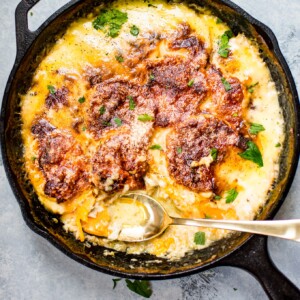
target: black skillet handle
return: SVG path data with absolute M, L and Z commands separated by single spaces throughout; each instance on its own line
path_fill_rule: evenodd
M 270 258 L 267 246 L 267 237 L 258 235 L 255 235 L 236 252 L 235 252 L 218 262 L 218 266 L 231 266 L 241 268 L 253 274 L 259 281 L 270 299 L 275 300 L 295 300 L 300 299 L 300 290 L 288 279 L 279 271 Z
M 37 4 L 40 0 L 22 0 L 18 5 L 15 12 L 16 31 L 17 49 L 17 60 L 21 58 L 26 52 L 32 43 L 36 36 L 35 32 L 30 31 L 28 27 L 28 11 Z

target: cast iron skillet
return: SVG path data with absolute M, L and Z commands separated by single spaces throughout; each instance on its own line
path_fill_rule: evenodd
M 210 268 L 218 266 L 233 266 L 242 268 L 254 274 L 260 281 L 267 294 L 273 299 L 300 299 L 300 292 L 274 265 L 270 259 L 267 248 L 266 237 L 235 233 L 231 238 L 223 240 L 204 250 L 187 254 L 181 261 L 171 262 L 148 255 L 128 255 L 115 251 L 114 256 L 105 256 L 105 248 L 99 247 L 88 247 L 80 243 L 62 229 L 61 225 L 53 221 L 54 215 L 49 214 L 39 202 L 25 174 L 23 164 L 22 140 L 20 134 L 21 123 L 20 119 L 19 94 L 25 93 L 30 85 L 32 75 L 41 60 L 58 37 L 62 35 L 66 27 L 75 19 L 91 11 L 93 7 L 100 4 L 102 0 L 73 0 L 54 14 L 34 33 L 28 30 L 27 12 L 40 0 L 22 0 L 16 10 L 17 57 L 7 84 L 2 105 L 0 129 L 3 159 L 8 178 L 14 193 L 19 203 L 24 218 L 28 226 L 34 231 L 45 238 L 64 253 L 75 260 L 93 269 L 116 276 L 141 279 L 167 279 L 192 274 Z M 268 202 L 258 215 L 257 219 L 268 219 L 273 217 L 285 198 L 291 185 L 298 164 L 299 150 L 300 113 L 297 91 L 290 71 L 279 49 L 276 38 L 270 29 L 253 18 L 236 5 L 227 0 L 193 0 L 199 5 L 207 5 L 219 17 L 228 23 L 234 33 L 243 32 L 249 37 L 257 40 L 262 56 L 269 67 L 277 88 L 280 94 L 280 103 L 283 110 L 287 135 L 281 160 L 280 174 L 278 182 L 274 186 L 274 190 L 269 193 Z

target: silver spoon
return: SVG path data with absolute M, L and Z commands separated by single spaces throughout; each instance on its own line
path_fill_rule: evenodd
M 143 204 L 147 215 L 146 221 L 142 224 L 131 226 L 123 226 L 120 230 L 117 240 L 129 242 L 139 242 L 152 239 L 160 235 L 171 225 L 182 225 L 206 227 L 224 229 L 251 233 L 272 236 L 296 241 L 300 242 L 300 220 L 264 221 L 241 221 L 223 220 L 201 219 L 194 219 L 176 218 L 169 216 L 165 209 L 161 206 L 159 202 L 147 195 L 140 193 L 133 192 L 122 195 L 120 198 L 132 199 Z

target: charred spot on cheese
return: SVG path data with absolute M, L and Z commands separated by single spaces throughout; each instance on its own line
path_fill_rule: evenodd
M 124 130 L 123 131 L 119 131 L 114 134 L 108 134 L 105 138 L 105 142 L 100 145 L 97 150 L 95 155 L 92 160 L 93 183 L 102 190 L 106 192 L 115 192 L 123 189 L 127 185 L 129 189 L 139 189 L 144 187 L 144 182 L 143 177 L 146 173 L 148 169 L 147 156 L 147 151 L 149 143 L 149 134 L 132 135 L 130 131 Z
M 46 99 L 46 104 L 47 108 L 58 108 L 61 106 L 68 106 L 69 103 L 67 98 L 69 91 L 66 87 L 62 87 L 61 89 L 57 89 L 54 93 L 50 92 Z
M 199 192 L 211 191 L 216 189 L 212 165 L 216 162 L 221 161 L 226 154 L 227 148 L 231 146 L 240 147 L 244 144 L 240 142 L 242 138 L 223 122 L 212 116 L 201 116 L 196 118 L 192 118 L 176 126 L 173 132 L 167 137 L 167 146 L 168 168 L 170 173 L 177 182 L 189 188 L 194 191 Z M 218 155 L 215 159 L 211 155 L 211 149 L 217 149 Z M 179 153 L 177 148 L 181 148 Z
M 87 160 L 84 156 L 81 148 L 75 141 L 70 134 L 61 131 L 57 129 L 45 120 L 42 119 L 32 126 L 32 132 L 38 141 L 38 160 L 39 166 L 43 173 L 46 181 L 44 189 L 45 194 L 56 199 L 58 203 L 62 202 L 71 198 L 88 186 L 88 173 Z

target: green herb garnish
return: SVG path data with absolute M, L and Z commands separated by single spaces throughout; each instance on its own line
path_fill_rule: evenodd
M 260 82 L 256 82 L 256 83 L 249 86 L 247 86 L 247 89 L 249 93 L 253 93 L 254 91 L 254 87 L 258 85 L 259 83 Z
M 218 195 L 215 195 L 214 198 L 216 200 L 220 200 L 222 197 Z
M 264 126 L 260 124 L 255 123 L 251 123 L 250 129 L 249 130 L 250 134 L 256 135 L 260 132 L 265 130 Z
M 280 147 L 281 145 L 281 143 L 278 143 L 274 146 L 276 147 Z
M 105 120 L 102 124 L 107 127 L 112 126 L 112 124 L 110 122 L 106 121 Z
M 129 102 L 129 108 L 130 110 L 134 110 L 136 106 L 136 105 L 135 101 L 134 101 L 132 96 L 128 96 Z
M 211 216 L 204 213 L 205 220 L 206 219 L 212 219 L 212 217 Z
M 37 158 L 38 157 L 32 156 L 31 158 L 32 162 L 36 162 L 35 161 Z
M 210 154 L 212 157 L 214 162 L 215 160 L 216 162 L 218 154 L 218 150 L 216 148 L 212 148 Z
M 105 106 L 101 106 L 99 110 L 101 116 L 102 115 L 104 114 L 106 110 Z
M 218 53 L 221 57 L 226 58 L 228 57 L 229 53 L 229 40 L 234 36 L 231 30 L 228 30 L 222 35 L 219 44 L 219 49 Z
M 176 152 L 177 150 L 177 154 L 181 154 L 182 152 L 182 148 L 181 147 L 177 147 Z
M 100 12 L 99 16 L 92 22 L 93 27 L 97 30 L 101 30 L 105 32 L 109 36 L 113 38 L 117 37 L 119 34 L 123 24 L 127 22 L 128 18 L 127 14 L 115 9 L 105 10 L 107 9 L 102 9 Z
M 113 289 L 115 289 L 117 285 L 117 283 L 121 280 L 123 279 L 121 278 L 116 278 L 111 280 L 113 280 Z
M 155 144 L 150 147 L 149 148 L 149 149 L 154 150 L 163 150 L 161 146 L 157 144 Z
M 230 84 L 225 78 L 221 78 L 221 80 L 225 89 L 227 92 L 232 89 L 231 85 Z
M 50 94 L 54 95 L 56 92 L 56 90 L 54 86 L 50 85 L 48 85 L 47 88 L 49 90 Z
M 216 23 L 217 24 L 223 23 L 223 21 L 219 18 L 217 18 Z
M 192 87 L 194 83 L 194 79 L 191 79 L 188 83 L 187 85 L 190 87 Z
M 196 232 L 194 236 L 194 243 L 197 245 L 205 245 L 205 232 L 203 232 L 199 231 L 201 232 Z
M 130 30 L 130 33 L 134 36 L 138 36 L 139 32 L 139 28 L 135 25 L 133 25 Z
M 234 117 L 238 117 L 238 113 L 233 113 L 232 116 Z
M 128 288 L 135 293 L 140 295 L 146 298 L 150 298 L 152 294 L 152 291 L 151 286 L 149 281 L 143 280 L 136 280 L 132 281 L 128 279 L 125 280 Z
M 155 78 L 153 74 L 151 73 L 149 77 L 151 79 L 149 80 L 154 80 Z
M 86 131 L 86 127 L 84 125 L 82 128 L 82 131 Z
M 122 62 L 124 62 L 124 58 L 120 55 L 121 56 L 115 56 L 116 60 L 121 63 Z
M 78 100 L 78 102 L 82 104 L 83 103 L 85 102 L 85 97 L 83 96 L 84 97 L 80 97 Z
M 232 189 L 228 191 L 226 197 L 226 203 L 231 203 L 237 198 L 238 194 L 238 191 L 237 193 L 236 189 Z
M 263 167 L 263 161 L 261 153 L 259 149 L 256 145 L 256 144 L 251 141 L 248 141 L 247 144 L 248 148 L 242 153 L 238 153 L 240 154 L 238 155 L 247 160 L 253 161 L 255 163 L 260 167 Z
M 143 122 L 152 121 L 154 120 L 154 117 L 147 114 L 143 114 L 138 116 L 138 120 Z
M 114 118 L 113 120 L 114 122 L 118 127 L 122 125 L 122 120 L 119 118 Z

